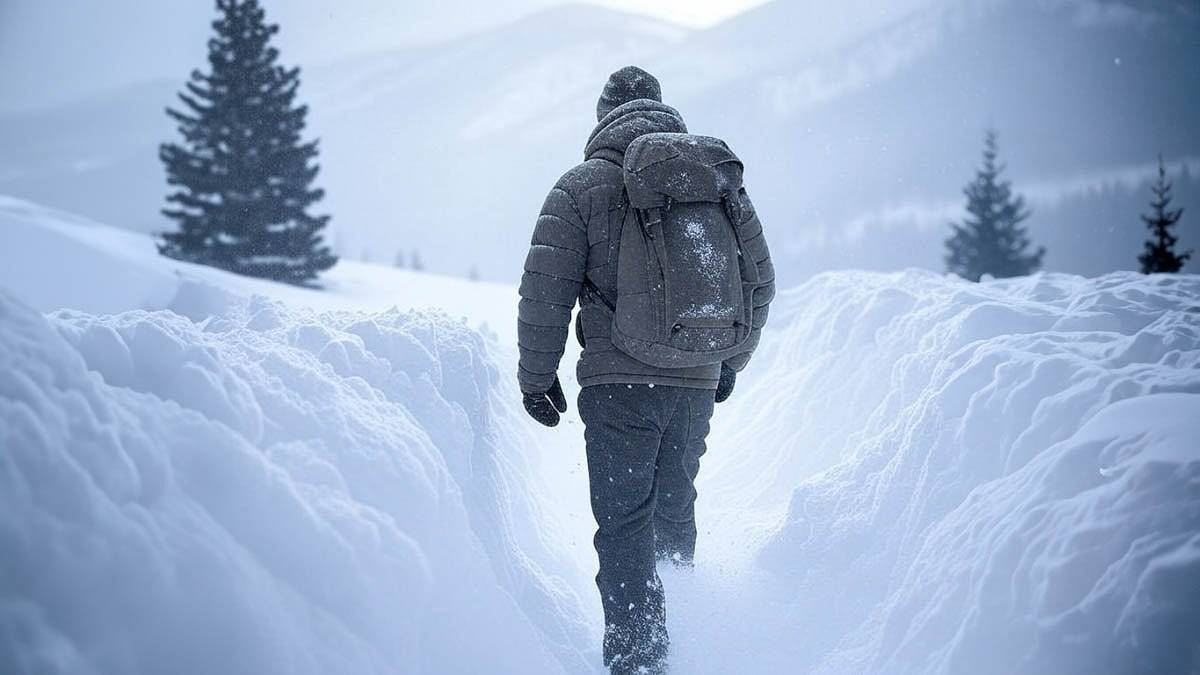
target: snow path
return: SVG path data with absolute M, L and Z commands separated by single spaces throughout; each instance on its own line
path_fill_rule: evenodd
M 573 409 L 556 430 L 542 430 L 524 416 L 514 382 L 513 289 L 363 265 L 340 265 L 326 292 L 286 288 L 161 259 L 147 241 L 16 200 L 0 198 L 0 483 L 0 672 L 596 672 L 599 623 L 580 425 Z M 1193 637 L 1200 629 L 1200 381 L 1200 277 L 1119 274 L 1093 279 L 1053 274 L 977 285 L 913 270 L 898 274 L 828 273 L 780 296 L 764 344 L 729 402 L 719 406 L 699 481 L 699 564 L 693 575 L 665 571 L 676 673 L 990 673 L 1195 672 L 1200 666 Z M 569 395 L 575 392 L 569 352 L 562 370 Z M 58 270 L 36 262 L 62 258 Z

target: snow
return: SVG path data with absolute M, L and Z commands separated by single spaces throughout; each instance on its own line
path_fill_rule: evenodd
M 17 200 L 0 198 L 0 519 L 0 672 L 599 672 L 599 610 L 580 427 L 573 409 L 553 431 L 536 427 L 520 410 L 512 335 L 515 289 L 359 264 L 339 264 L 323 290 L 283 287 L 160 258 L 149 240 Z M 1200 608 L 1200 368 L 1200 277 L 1117 273 L 1094 279 L 1052 274 L 977 284 L 925 272 L 827 273 L 779 295 L 759 353 L 717 411 L 699 479 L 697 569 L 664 569 L 675 673 L 1059 673 L 1196 671 Z M 577 389 L 565 364 L 567 394 Z
M 830 273 L 781 295 L 773 312 L 774 331 L 715 421 L 713 444 L 700 475 L 698 509 L 708 530 L 697 557 L 758 571 L 750 591 L 734 584 L 722 627 L 744 643 L 758 670 L 833 673 L 999 673 L 1190 672 L 1197 667 L 1194 636 L 1200 623 L 1200 590 L 1188 580 L 1200 572 L 1200 444 L 1200 278 L 1119 273 L 1095 279 L 1050 274 L 978 285 L 921 271 L 896 274 Z M 735 667 L 698 616 L 684 632 L 703 632 L 686 658 L 701 673 Z M 747 607 L 736 604 L 747 592 L 767 597 Z M 719 591 L 729 579 L 708 580 Z
M 2 485 L 3 601 L 0 659 L 20 672 L 484 672 L 554 672 L 563 648 L 576 655 L 588 637 L 577 599 L 543 581 L 543 568 L 557 556 L 528 535 L 530 515 L 509 504 L 507 490 L 529 491 L 525 458 L 511 454 L 519 438 L 492 421 L 502 388 L 482 338 L 460 323 L 435 314 L 398 312 L 313 314 L 261 299 L 201 323 L 170 311 L 137 311 L 102 317 L 65 310 L 46 319 L 5 295 L 0 301 L 0 364 L 6 373 L 0 395 L 0 444 L 6 449 Z M 535 628 L 529 618 L 550 609 L 559 615 L 557 636 Z M 517 558 L 509 540 L 521 538 L 532 559 Z
M 510 495 L 535 493 L 525 427 L 517 424 L 516 387 L 496 369 L 500 347 L 456 318 L 430 311 L 317 310 L 235 293 L 247 280 L 214 271 L 207 281 L 226 283 L 226 289 L 170 275 L 150 249 L 133 265 L 139 248 L 107 228 L 55 219 L 4 223 L 5 275 L 37 245 L 81 242 L 79 277 L 29 265 L 3 281 L 0 300 L 0 448 L 0 672 L 557 672 L 594 643 L 578 597 L 554 569 L 573 566 L 548 544 L 556 529 L 554 519 L 527 512 L 537 504 Z M 15 282 L 44 304 L 60 292 L 89 305 L 139 304 L 169 297 L 172 308 L 105 315 L 69 310 L 41 316 L 7 291 Z M 107 277 L 125 264 L 129 274 Z
M 515 322 L 510 313 L 518 298 L 516 290 L 506 285 L 447 277 L 344 260 L 321 277 L 322 290 L 284 286 L 158 256 L 151 236 L 123 230 L 16 198 L 0 194 L 0 284 L 42 312 L 67 307 L 103 314 L 137 308 L 158 310 L 174 303 L 206 302 L 208 313 L 220 313 L 224 304 L 246 296 L 263 295 L 305 308 L 381 310 L 393 307 L 449 310 L 457 317 L 471 317 L 472 326 L 495 332 L 505 343 L 516 344 Z M 55 270 L 46 269 L 47 261 L 54 261 Z

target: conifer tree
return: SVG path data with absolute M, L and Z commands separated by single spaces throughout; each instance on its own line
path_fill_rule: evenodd
M 163 234 L 158 248 L 162 254 L 243 274 L 297 284 L 307 282 L 335 264 L 337 259 L 323 242 L 322 232 L 330 217 L 310 215 L 309 209 L 323 197 L 323 191 L 311 186 L 318 172 L 316 141 L 301 141 L 308 107 L 296 103 L 300 69 L 277 66 L 278 52 L 270 43 L 279 26 L 267 23 L 257 0 L 216 0 L 218 18 L 212 23 L 215 33 L 208 43 L 209 72 L 194 71 L 179 98 L 183 108 L 166 110 L 177 123 L 183 141 L 161 145 L 160 156 L 166 167 L 167 181 L 176 191 L 169 195 L 163 213 L 177 223 L 178 231 Z
M 1144 244 L 1144 252 L 1138 257 L 1142 273 L 1174 273 L 1179 271 L 1191 256 L 1191 252 L 1177 253 L 1175 249 L 1178 239 L 1170 231 L 1181 219 L 1183 209 L 1170 209 L 1172 184 L 1167 178 L 1165 167 L 1160 154 L 1158 179 L 1151 189 L 1155 199 L 1149 204 L 1153 210 L 1152 215 L 1142 215 L 1141 218 L 1150 231 L 1150 237 Z
M 424 266 L 419 251 L 414 249 L 410 258 L 410 268 L 415 271 L 424 271 Z
M 997 134 L 990 130 L 986 134 L 982 165 L 977 171 L 974 179 L 964 188 L 969 216 L 960 223 L 952 223 L 953 233 L 946 241 L 947 253 L 945 261 L 949 271 L 971 281 L 979 281 L 985 274 L 997 278 L 1027 275 L 1039 269 L 1045 252 L 1044 246 L 1030 252 L 1031 243 L 1026 229 L 1022 224 L 1030 215 L 1021 196 L 1013 194 L 1010 181 L 1000 179 L 1004 167 L 998 163 Z

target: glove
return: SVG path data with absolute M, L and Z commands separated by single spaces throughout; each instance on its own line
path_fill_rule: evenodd
M 715 395 L 715 402 L 720 403 L 729 398 L 734 388 L 736 380 L 736 371 L 726 365 L 722 364 L 721 372 Z
M 560 419 L 560 413 L 564 413 L 568 410 L 567 403 L 559 379 L 556 377 L 548 390 L 542 393 L 524 393 L 523 398 L 523 405 L 528 414 L 539 423 L 548 427 L 553 427 L 557 425 Z

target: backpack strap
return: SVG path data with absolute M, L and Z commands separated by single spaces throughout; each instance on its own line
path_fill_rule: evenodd
M 583 289 L 585 296 L 597 301 L 612 314 L 615 314 L 616 310 L 615 304 L 609 301 L 591 279 L 586 278 L 583 282 Z

